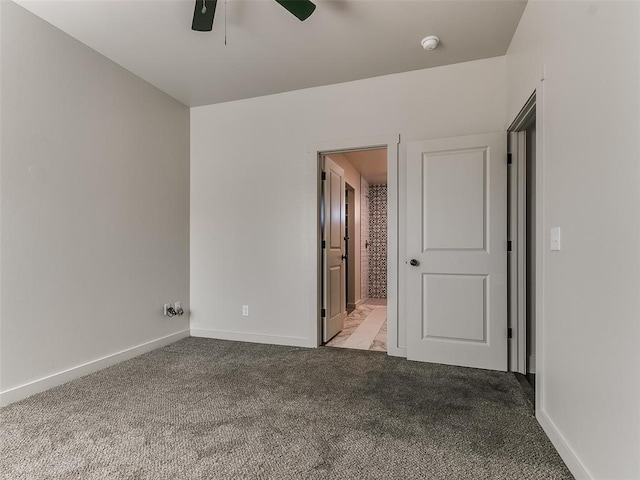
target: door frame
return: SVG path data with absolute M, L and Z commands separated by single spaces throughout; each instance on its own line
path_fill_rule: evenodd
M 398 148 L 400 141 L 400 134 L 318 142 L 310 146 L 308 161 L 313 163 L 316 169 L 317 187 L 316 213 L 317 217 L 316 247 L 317 253 L 317 317 L 310 322 L 309 333 L 313 343 L 319 347 L 322 343 L 322 316 L 321 318 L 323 280 L 322 275 L 322 251 L 321 247 L 322 237 L 320 213 L 320 203 L 322 199 L 322 178 L 321 159 L 323 155 L 348 152 L 386 148 L 387 154 L 387 303 L 387 354 L 395 356 L 406 356 L 404 349 L 398 348 L 398 286 L 399 270 L 398 251 L 399 181 Z
M 535 277 L 534 294 L 534 311 L 536 327 L 536 412 L 542 407 L 540 400 L 542 398 L 541 381 L 543 354 L 542 334 L 543 328 L 543 272 L 544 233 L 543 187 L 542 182 L 543 174 L 542 91 L 534 91 L 509 127 L 509 152 L 513 156 L 509 174 L 510 187 L 516 194 L 510 197 L 510 217 L 509 238 L 513 241 L 512 259 L 509 269 L 509 299 L 510 303 L 509 314 L 510 327 L 514 330 L 510 343 L 510 370 L 526 375 L 527 371 L 526 345 L 527 341 L 526 322 L 526 292 L 524 287 L 526 279 L 526 240 L 525 235 L 526 213 L 525 209 L 526 181 L 525 171 L 526 165 L 526 128 L 531 124 L 534 114 L 536 129 L 536 167 L 533 181 L 535 193 L 535 216 L 533 236 L 535 240 L 535 250 L 534 273 Z

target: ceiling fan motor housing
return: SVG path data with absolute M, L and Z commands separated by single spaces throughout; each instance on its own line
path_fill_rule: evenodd
M 196 0 L 192 25 L 192 30 L 196 31 L 207 32 L 212 31 L 217 0 Z
M 196 0 L 192 25 L 192 30 L 196 31 L 207 32 L 212 31 L 217 0 Z M 297 18 L 302 21 L 306 20 L 316 9 L 316 5 L 309 0 L 275 0 L 284 8 Z

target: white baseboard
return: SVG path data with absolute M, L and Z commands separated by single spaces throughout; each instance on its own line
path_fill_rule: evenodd
M 536 417 L 538 421 L 576 480 L 593 480 L 594 477 L 590 474 L 553 422 L 543 410 L 536 411 Z
M 318 347 L 311 339 L 302 337 L 296 337 L 280 336 L 264 334 L 247 333 L 197 328 L 191 328 L 191 337 L 209 338 L 214 339 L 237 341 L 255 343 L 312 348 Z
M 187 329 L 113 354 L 92 361 L 48 376 L 8 390 L 0 392 L 0 406 L 5 406 L 33 395 L 103 369 L 129 359 L 150 351 L 170 344 L 189 336 L 189 330 Z

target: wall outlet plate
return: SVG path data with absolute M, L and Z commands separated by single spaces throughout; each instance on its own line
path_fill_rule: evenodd
M 164 304 L 164 316 L 168 316 L 168 310 L 171 306 L 171 304 Z
M 242 316 L 248 317 L 249 315 L 249 306 L 247 305 L 243 305 L 242 308 Z

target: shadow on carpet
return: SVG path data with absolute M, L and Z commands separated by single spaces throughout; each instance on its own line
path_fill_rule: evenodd
M 420 479 L 573 479 L 534 417 L 533 412 L 513 374 L 413 362 L 379 353 L 325 348 L 311 349 L 189 338 L 0 409 L 0 478 L 13 480 L 68 479 Z

